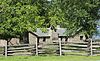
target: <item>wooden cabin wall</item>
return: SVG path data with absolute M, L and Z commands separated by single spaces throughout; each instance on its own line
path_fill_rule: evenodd
M 0 39 L 0 46 L 6 46 L 7 44 L 7 40 Z
M 20 39 L 18 38 L 11 38 L 11 39 L 8 43 L 8 45 L 19 45 L 20 43 Z
M 34 35 L 30 33 L 29 34 L 29 44 L 35 44 L 37 39 L 38 38 Z

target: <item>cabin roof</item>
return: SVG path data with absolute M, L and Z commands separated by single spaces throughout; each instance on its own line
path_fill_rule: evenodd
M 44 32 L 40 29 L 42 28 L 37 28 L 37 31 L 35 32 L 31 32 L 33 33 L 38 37 L 50 37 L 50 30 L 52 29 L 49 28 L 48 27 L 46 32 Z M 59 37 L 66 37 L 67 36 L 65 32 L 66 32 L 66 28 L 60 28 L 56 29 L 57 34 L 58 32 Z
M 60 35 L 58 36 L 68 36 L 66 34 L 66 30 L 68 29 L 65 28 L 59 28 L 55 31 Z
M 38 37 L 50 37 L 49 30 L 50 32 L 50 27 L 49 29 L 48 27 L 46 32 L 44 32 L 40 29 L 42 28 L 37 28 L 37 30 L 38 31 L 34 32 L 37 36 L 38 34 Z

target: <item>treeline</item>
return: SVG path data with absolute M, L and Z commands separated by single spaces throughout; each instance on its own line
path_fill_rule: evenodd
M 2 38 L 19 37 L 23 35 L 23 32 L 31 31 L 35 31 L 37 27 L 38 28 L 46 28 L 51 26 L 55 28 L 58 24 L 59 25 L 62 27 L 67 28 L 67 30 L 66 34 L 71 35 L 76 33 L 76 32 L 80 33 L 84 33 L 88 35 L 92 35 L 95 32 L 96 28 L 96 19 L 97 21 L 100 17 L 98 16 L 100 16 L 99 12 L 100 6 L 100 0 L 0 0 L 0 37 Z

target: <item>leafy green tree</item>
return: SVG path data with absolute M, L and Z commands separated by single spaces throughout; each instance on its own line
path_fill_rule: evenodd
M 7 38 L 12 37 L 20 37 L 20 34 L 21 36 L 23 32 L 30 30 L 35 30 L 36 27 L 41 25 L 37 25 L 36 22 L 37 20 L 41 19 L 40 16 L 36 13 L 40 12 L 38 11 L 38 7 L 34 4 L 36 3 L 32 1 L 34 0 L 0 0 L 0 32 L 2 37 L 6 36 L 6 38 L 9 37 Z M 42 20 L 39 21 L 41 22 Z
M 58 13 L 57 17 L 61 19 L 58 19 L 57 22 L 59 22 L 62 27 L 66 27 L 68 31 L 67 34 L 70 35 L 75 35 L 77 33 L 83 33 L 87 35 L 91 35 L 89 36 L 93 35 L 94 31 L 95 33 L 96 27 L 96 22 L 100 17 L 99 13 L 98 15 L 98 11 L 100 8 L 100 0 L 55 0 L 52 2 L 57 2 L 52 6 L 56 7 L 52 10 L 58 9 L 56 10 L 56 14 L 55 15 Z M 55 17 L 57 16 L 52 16 Z
M 3 37 L 9 38 L 10 37 L 20 37 L 23 33 L 24 32 L 29 31 L 33 31 L 37 30 L 35 29 L 39 27 L 46 28 L 52 26 L 56 28 L 57 25 L 61 25 L 61 27 L 67 28 L 67 31 L 69 32 L 65 32 L 69 35 L 75 35 L 77 33 L 83 33 L 88 35 L 92 35 L 95 31 L 96 27 L 96 25 L 95 21 L 98 20 L 100 15 L 99 16 L 98 11 L 100 8 L 100 1 L 98 0 L 50 0 L 52 1 L 44 0 L 0 0 L 0 36 Z

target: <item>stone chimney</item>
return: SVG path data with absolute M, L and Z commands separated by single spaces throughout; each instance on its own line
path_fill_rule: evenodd
M 59 26 L 58 24 L 56 28 L 59 29 L 60 28 L 60 24 Z
M 49 29 L 49 35 L 51 36 L 52 35 L 52 31 L 50 27 Z

